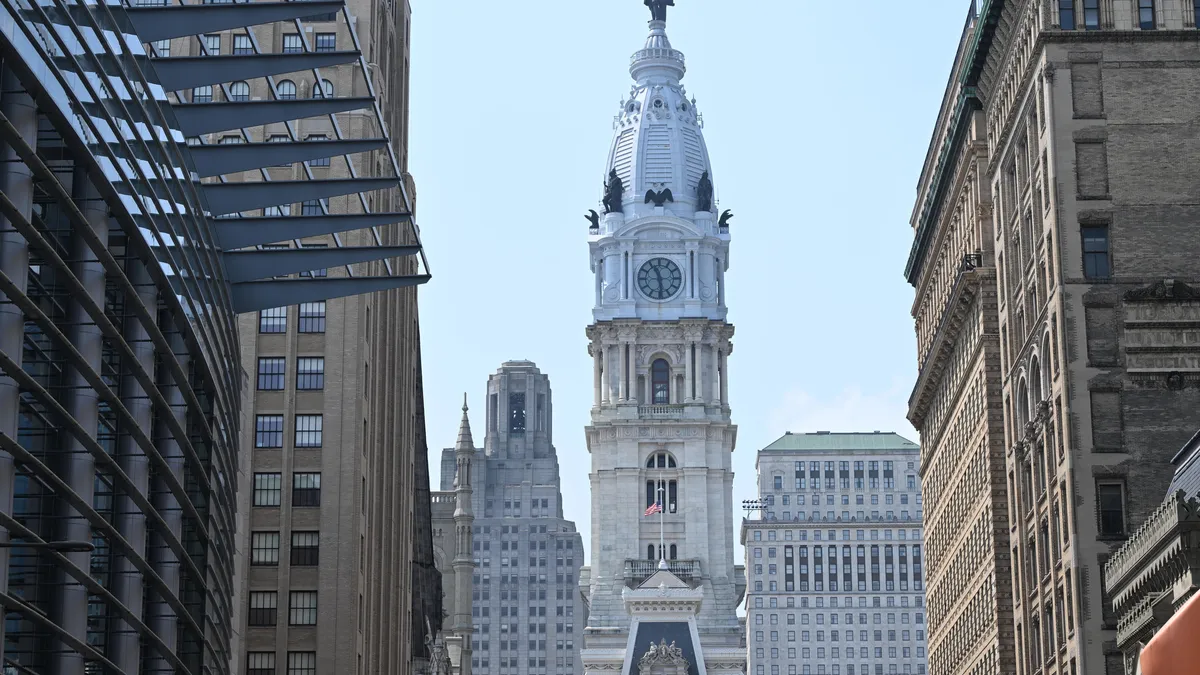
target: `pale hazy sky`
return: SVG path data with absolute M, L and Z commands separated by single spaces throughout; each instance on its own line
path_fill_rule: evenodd
M 734 502 L 755 497 L 755 452 L 786 432 L 891 430 L 918 441 L 904 414 L 917 367 L 910 309 L 914 293 L 902 277 L 912 238 L 909 223 L 917 181 L 969 0 L 678 0 L 667 21 L 671 43 L 688 57 L 685 85 L 702 112 L 720 207 L 735 211 L 726 298 L 736 333 L 729 362 L 733 418 L 738 427 Z M 566 510 L 590 544 L 589 458 L 584 437 L 592 396 L 592 367 L 585 336 L 593 300 L 584 214 L 598 205 L 614 115 L 630 88 L 629 57 L 645 43 L 649 13 L 640 0 L 412 0 L 411 170 L 417 183 L 418 216 L 434 279 L 420 291 L 425 404 L 433 484 L 438 485 L 438 457 L 455 440 L 463 392 L 469 395 L 475 439 L 482 443 L 486 378 L 505 360 L 530 359 L 551 378 L 556 442 Z

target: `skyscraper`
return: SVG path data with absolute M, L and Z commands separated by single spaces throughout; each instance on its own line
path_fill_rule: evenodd
M 250 377 L 244 401 L 235 611 L 238 640 L 234 667 L 250 675 L 278 672 L 305 675 L 336 669 L 359 673 L 407 673 L 423 655 L 426 623 L 420 608 L 440 609 L 436 598 L 427 604 L 412 596 L 436 591 L 413 582 L 438 580 L 433 573 L 429 510 L 415 500 L 428 498 L 417 477 L 427 473 L 420 380 L 417 291 L 411 287 L 348 298 L 286 304 L 241 317 L 241 366 Z M 216 30 L 170 46 L 177 55 L 233 57 L 262 50 L 309 59 L 311 63 L 276 77 L 222 85 L 219 91 L 192 90 L 190 100 L 215 96 L 230 105 L 260 101 L 316 106 L 345 101 L 325 110 L 302 109 L 287 119 L 198 139 L 208 145 L 256 143 L 266 149 L 295 137 L 333 145 L 333 156 L 280 162 L 226 177 L 233 187 L 311 177 L 336 183 L 340 191 L 298 190 L 292 197 L 247 214 L 289 223 L 288 235 L 259 242 L 263 248 L 318 253 L 385 245 L 395 257 L 361 265 L 317 264 L 287 276 L 297 280 L 323 279 L 340 284 L 388 273 L 409 275 L 413 285 L 424 279 L 412 253 L 419 242 L 412 222 L 413 182 L 407 171 L 407 125 L 410 7 L 406 1 L 352 0 L 343 12 L 313 13 L 300 21 L 259 26 L 249 30 Z M 378 95 L 377 115 L 367 115 L 347 101 L 370 91 Z M 400 190 L 374 192 L 381 177 L 396 171 L 401 179 Z M 337 223 L 333 228 L 308 229 L 321 221 Z M 390 143 L 378 142 L 384 129 L 391 130 Z M 418 551 L 431 558 L 421 568 Z
M 749 586 L 746 601 L 748 661 L 751 675 L 798 675 L 821 672 L 860 675 L 889 672 L 920 675 L 927 671 L 924 578 L 922 547 L 922 495 L 918 478 L 919 446 L 893 433 L 830 433 L 794 434 L 789 432 L 757 453 L 760 517 L 743 520 L 742 534 Z
M 471 671 L 504 675 L 577 675 L 582 672 L 578 652 L 584 621 L 577 583 L 584 556 L 581 537 L 572 521 L 563 518 L 560 470 L 553 440 L 552 397 L 549 379 L 530 361 L 509 361 L 489 377 L 487 387 L 484 448 L 476 450 L 469 467 L 473 513 L 472 551 L 475 569 L 472 581 L 472 621 Z M 442 495 L 454 492 L 455 480 L 471 440 L 469 425 L 460 429 L 458 448 L 443 449 L 441 469 Z M 454 570 L 453 560 L 443 559 L 443 575 Z
M 605 169 L 604 216 L 596 221 L 588 240 L 591 268 L 595 274 L 594 323 L 587 329 L 594 366 L 594 399 L 587 437 L 592 460 L 592 559 L 583 585 L 590 602 L 583 657 L 586 669 L 636 672 L 641 659 L 686 662 L 691 672 L 742 672 L 745 656 L 736 608 L 744 591 L 744 572 L 734 559 L 731 455 L 737 432 L 730 419 L 727 363 L 734 328 L 727 323 L 724 287 L 730 240 L 727 218 L 718 218 L 713 189 L 714 178 L 695 102 L 680 82 L 685 72 L 684 55 L 673 48 L 666 34 L 667 3 L 651 2 L 650 34 L 643 49 L 635 52 L 630 69 L 634 82 L 629 99 L 621 104 Z M 657 502 L 663 513 L 647 512 Z
M 280 305 L 314 303 L 420 282 L 398 266 L 372 277 L 276 279 L 313 268 L 381 260 L 402 254 L 375 241 L 363 247 L 290 252 L 251 248 L 275 239 L 342 231 L 346 222 L 329 215 L 292 221 L 242 216 L 243 212 L 289 201 L 298 193 L 329 197 L 359 190 L 390 190 L 403 182 L 394 162 L 380 162 L 371 183 L 345 183 L 319 176 L 232 186 L 228 177 L 287 162 L 318 161 L 363 145 L 353 137 L 323 145 L 314 138 L 291 137 L 267 146 L 202 141 L 209 133 L 247 140 L 242 125 L 273 124 L 339 110 L 366 109 L 372 148 L 391 144 L 369 84 L 348 101 L 333 95 L 316 100 L 250 98 L 248 81 L 359 59 L 357 50 L 318 55 L 259 48 L 250 27 L 339 11 L 341 3 L 90 4 L 70 2 L 60 7 L 11 5 L 0 11 L 0 160 L 0 429 L 0 581 L 6 601 L 1 652 L 6 670 L 78 675 L 89 672 L 229 672 L 241 631 L 234 625 L 235 533 L 244 379 L 235 364 L 246 335 L 237 332 L 236 316 Z M 220 60 L 171 55 L 171 47 L 195 40 L 213 55 L 214 41 L 195 32 L 214 25 L 235 32 L 234 53 Z M 405 220 L 412 215 L 402 195 L 376 195 L 384 203 L 395 199 Z M 300 658 L 291 673 L 311 672 L 316 662 Z M 317 610 L 301 601 L 293 606 L 302 619 Z
M 1200 188 L 1187 177 L 1200 159 L 1187 118 L 1173 111 L 1192 107 L 1200 4 L 1161 1 L 1065 0 L 1031 2 L 993 0 L 972 5 L 922 175 L 913 216 L 914 243 L 905 274 L 915 287 L 920 374 L 909 411 L 924 440 L 922 471 L 927 498 L 931 669 L 935 672 L 1121 674 L 1124 661 L 1116 648 L 1117 618 L 1101 577 L 1104 563 L 1157 507 L 1171 478 L 1173 449 L 1183 446 L 1200 424 L 1200 389 L 1191 337 L 1197 326 L 1200 241 L 1191 235 Z

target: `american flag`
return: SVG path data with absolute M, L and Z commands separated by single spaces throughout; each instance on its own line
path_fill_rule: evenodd
M 656 502 L 656 503 L 647 508 L 645 512 L 644 511 L 644 516 L 650 516 L 662 512 L 662 508 L 660 504 Z

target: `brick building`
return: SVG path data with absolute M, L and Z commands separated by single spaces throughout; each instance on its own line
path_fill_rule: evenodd
M 909 414 L 926 442 L 923 468 L 929 523 L 931 667 L 935 672 L 1122 673 L 1116 642 L 1117 619 L 1102 580 L 1102 567 L 1130 533 L 1156 509 L 1172 475 L 1170 448 L 1180 447 L 1200 424 L 1198 358 L 1190 337 L 1200 325 L 1199 240 L 1190 235 L 1200 191 L 1187 168 L 1200 158 L 1187 113 L 1200 99 L 1196 76 L 1200 6 L 1175 0 L 991 0 L 972 7 L 922 176 L 913 221 L 915 239 L 906 274 L 917 290 L 915 308 L 921 371 Z M 977 547 L 974 530 L 952 524 L 964 515 L 981 528 Z

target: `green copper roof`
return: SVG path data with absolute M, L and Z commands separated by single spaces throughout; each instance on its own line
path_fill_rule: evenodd
M 845 450 L 918 451 L 919 445 L 895 433 L 889 432 L 855 433 L 841 433 L 821 432 L 800 434 L 789 432 L 763 449 L 763 452 L 781 451 L 785 452 L 804 451 L 818 451 L 823 452 Z

